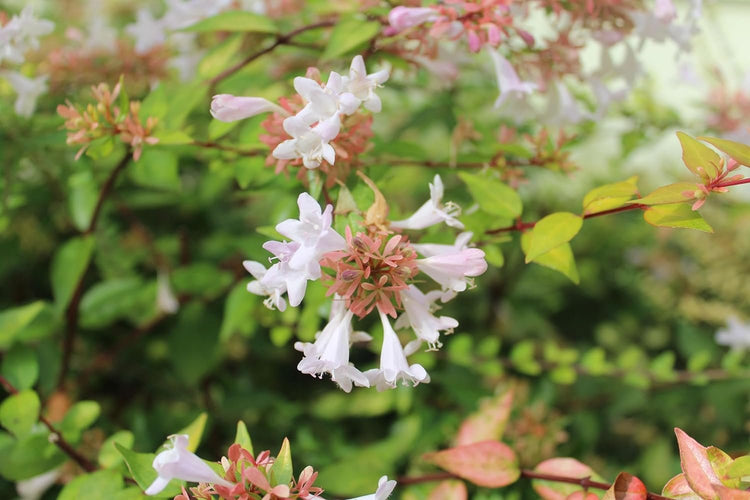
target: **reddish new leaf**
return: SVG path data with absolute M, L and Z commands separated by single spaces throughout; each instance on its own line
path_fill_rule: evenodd
M 750 500 L 750 491 L 748 491 L 730 488 L 723 485 L 715 485 L 714 488 L 720 500 Z
M 713 486 L 722 484 L 713 469 L 705 447 L 704 447 L 679 428 L 675 428 L 675 432 L 677 437 L 679 447 L 681 466 L 687 481 L 693 491 L 703 498 L 709 500 L 714 500 L 719 498 Z
M 679 474 L 671 479 L 664 487 L 661 495 L 680 500 L 701 500 L 701 497 L 691 489 L 684 474 Z
M 535 472 L 552 475 L 579 478 L 590 478 L 598 481 L 602 479 L 588 466 L 573 458 L 554 458 L 543 461 L 535 468 Z M 532 485 L 536 492 L 545 500 L 565 500 L 574 493 L 582 491 L 581 487 L 577 485 L 540 480 L 533 480 Z
M 636 477 L 626 472 L 621 472 L 617 477 L 612 485 L 606 492 L 601 500 L 646 500 L 648 495 L 648 491 L 643 482 Z
M 477 443 L 469 444 L 423 455 L 425 460 L 477 485 L 485 487 L 496 488 L 503 487 L 516 481 L 520 474 L 517 458 L 513 450 L 506 445 L 498 441 L 485 441 Z
M 468 492 L 464 482 L 457 480 L 447 480 L 439 483 L 430 493 L 427 500 L 468 500 Z
M 514 393 L 514 389 L 511 388 L 501 394 L 483 402 L 480 407 L 479 411 L 473 414 L 462 423 L 455 439 L 455 445 L 460 446 L 487 440 L 496 440 L 501 438 L 508 420 L 512 407 Z

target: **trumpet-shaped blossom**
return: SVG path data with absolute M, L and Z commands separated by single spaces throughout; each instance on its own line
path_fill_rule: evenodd
M 362 372 L 349 363 L 349 349 L 352 341 L 353 329 L 351 324 L 353 313 L 345 309 L 343 300 L 334 300 L 329 322 L 318 335 L 314 343 L 296 343 L 294 348 L 304 353 L 304 357 L 298 365 L 298 369 L 303 373 L 321 377 L 323 373 L 330 373 L 332 380 L 338 384 L 344 392 L 350 392 L 353 385 L 364 387 L 369 387 L 369 382 Z
M 271 112 L 277 112 L 285 116 L 286 112 L 279 106 L 263 98 L 257 97 L 248 97 L 234 96 L 230 94 L 220 94 L 213 96 L 210 111 L 211 115 L 218 120 L 225 122 L 231 122 L 251 117 L 262 113 Z
M 47 90 L 47 82 L 48 76 L 45 75 L 34 78 L 29 78 L 17 72 L 11 71 L 6 71 L 0 74 L 6 78 L 17 94 L 17 97 L 14 106 L 15 113 L 20 116 L 29 117 L 34 113 L 38 97 Z
M 39 43 L 38 38 L 44 35 L 51 33 L 54 28 L 53 22 L 35 17 L 33 11 L 33 7 L 27 6 L 22 10 L 20 14 L 12 17 L 5 26 L 0 26 L 0 63 L 4 60 L 11 62 L 21 64 L 24 60 L 24 56 L 27 51 L 39 48 Z
M 246 260 L 243 263 L 244 268 L 256 279 L 248 283 L 247 290 L 253 294 L 268 297 L 263 303 L 270 309 L 276 308 L 281 311 L 286 310 L 286 301 L 282 296 L 286 291 L 286 287 L 284 283 L 271 283 L 271 279 L 263 280 L 268 271 L 260 262 Z
M 429 184 L 430 192 L 430 199 L 421 206 L 413 215 L 406 219 L 398 221 L 393 221 L 390 223 L 391 227 L 416 230 L 423 229 L 439 223 L 444 222 L 449 226 L 461 229 L 465 226 L 455 218 L 460 214 L 460 208 L 452 202 L 442 204 L 442 199 L 444 191 L 443 184 L 440 176 L 436 174 L 432 183 Z
M 333 166 L 335 159 L 335 149 L 328 143 L 337 136 L 341 125 L 338 113 L 310 128 L 303 119 L 295 115 L 284 120 L 283 125 L 284 129 L 292 138 L 279 144 L 272 153 L 275 158 L 283 160 L 302 158 L 304 167 L 311 169 L 319 167 L 323 159 Z
M 296 116 L 308 125 L 327 120 L 338 113 L 342 115 L 350 115 L 356 111 L 360 103 L 353 94 L 344 91 L 344 82 L 342 76 L 335 72 L 331 72 L 327 84 L 323 87 L 313 79 L 302 77 L 295 77 L 294 82 L 295 91 L 307 102 L 305 106 Z
M 297 202 L 300 214 L 298 219 L 288 219 L 276 225 L 276 231 L 293 241 L 299 243 L 299 248 L 289 262 L 291 267 L 299 269 L 306 266 L 310 262 L 318 262 L 325 253 L 346 248 L 345 239 L 331 227 L 333 206 L 328 204 L 322 211 L 320 205 L 307 193 L 300 193 Z
M 425 369 L 419 364 L 409 365 L 402 346 L 386 314 L 379 312 L 384 332 L 379 368 L 366 371 L 365 374 L 369 380 L 371 385 L 375 385 L 379 392 L 391 388 L 395 388 L 400 380 L 406 383 L 411 383 L 415 386 L 421 382 L 428 383 L 430 378 Z
M 388 480 L 387 476 L 383 475 L 379 480 L 378 487 L 375 493 L 350 499 L 351 500 L 385 500 L 390 496 L 394 489 L 397 484 L 396 480 Z
M 472 233 L 463 233 L 458 236 L 454 245 L 440 245 L 434 244 L 421 246 L 421 251 L 418 247 L 417 250 L 424 255 L 429 254 L 425 259 L 416 260 L 419 270 L 426 274 L 441 285 L 444 290 L 459 292 L 466 290 L 467 285 L 472 282 L 470 278 L 483 274 L 487 268 L 484 252 L 479 249 L 466 247 Z
M 397 320 L 395 326 L 399 328 L 410 325 L 418 339 L 406 347 L 406 355 L 410 354 L 415 351 L 422 342 L 427 343 L 430 350 L 436 350 L 442 345 L 439 340 L 440 330 L 450 334 L 458 326 L 458 322 L 453 318 L 445 316 L 436 317 L 431 310 L 433 304 L 438 297 L 443 296 L 441 291 L 433 291 L 425 294 L 414 285 L 409 285 L 409 287 L 401 292 L 401 300 L 405 311 Z
M 349 76 L 343 78 L 343 83 L 346 91 L 353 95 L 356 100 L 358 108 L 360 103 L 364 103 L 365 108 L 375 113 L 380 112 L 382 107 L 381 101 L 378 95 L 373 91 L 378 87 L 382 85 L 389 77 L 389 70 L 384 69 L 368 75 L 363 57 L 357 54 L 352 61 Z
M 496 50 L 490 50 L 489 52 L 492 58 L 495 69 L 496 77 L 500 93 L 494 104 L 494 108 L 499 108 L 510 98 L 520 98 L 535 91 L 537 87 L 536 83 L 522 81 L 509 61 L 505 58 Z
M 434 9 L 427 7 L 412 7 L 398 6 L 389 11 L 388 18 L 391 28 L 397 33 L 418 25 L 435 20 L 439 17 L 437 13 Z
M 218 475 L 201 459 L 187 449 L 189 439 L 188 435 L 174 435 L 170 437 L 173 446 L 155 456 L 152 466 L 159 475 L 145 491 L 145 495 L 155 495 L 159 493 L 166 487 L 170 480 L 175 479 L 191 482 L 203 482 L 230 487 L 234 485 Z

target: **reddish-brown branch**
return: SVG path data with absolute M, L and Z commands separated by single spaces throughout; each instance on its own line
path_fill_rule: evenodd
M 750 182 L 750 178 L 746 178 L 735 181 L 733 181 L 724 183 L 720 183 L 717 187 L 727 187 L 745 184 L 749 184 Z
M 599 212 L 584 214 L 581 218 L 586 219 L 607 215 L 638 209 L 647 209 L 649 205 L 637 204 L 633 204 Z M 524 231 L 532 228 L 536 225 L 537 221 L 529 222 L 522 222 L 520 219 L 513 225 L 486 231 L 486 234 L 496 234 L 505 232 L 520 231 Z
M 546 481 L 571 484 L 579 485 L 584 489 L 594 489 L 607 490 L 611 487 L 611 483 L 606 483 L 594 481 L 587 477 L 583 478 L 579 478 L 540 473 L 530 470 L 525 469 L 520 471 L 520 476 L 529 479 L 545 480 Z M 407 485 L 438 481 L 450 479 L 462 479 L 454 474 L 445 472 L 413 477 L 401 477 L 396 480 L 401 485 Z M 668 500 L 668 498 L 654 493 L 647 493 L 647 499 L 652 500 Z
M 65 440 L 60 432 L 53 426 L 51 422 L 41 415 L 39 415 L 39 419 L 50 432 L 50 442 L 54 443 L 57 447 L 72 459 L 86 471 L 91 472 L 97 470 L 97 466 L 77 451 Z M 18 391 L 4 376 L 0 375 L 0 383 L 7 392 L 13 395 L 18 394 Z
M 289 43 L 295 37 L 307 31 L 332 26 L 336 23 L 335 19 L 322 21 L 298 28 L 282 35 L 278 35 L 272 44 L 267 47 L 248 56 L 243 60 L 221 72 L 216 76 L 208 81 L 212 90 L 218 83 L 232 75 L 244 67 L 260 57 L 271 52 L 280 46 Z

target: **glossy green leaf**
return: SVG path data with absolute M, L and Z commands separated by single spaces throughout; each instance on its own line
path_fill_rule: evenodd
M 633 200 L 631 203 L 646 205 L 651 205 L 672 204 L 681 202 L 686 203 L 694 200 L 695 196 L 691 194 L 698 189 L 696 183 L 686 182 L 679 182 L 658 188 L 644 197 L 639 199 Z
M 104 468 L 110 468 L 115 467 L 123 461 L 123 457 L 114 445 L 117 444 L 129 449 L 133 446 L 134 440 L 134 435 L 131 431 L 123 430 L 115 433 L 106 439 L 99 450 L 98 461 L 99 465 Z
M 106 498 L 108 500 L 115 498 L 123 488 L 124 484 L 123 477 L 119 472 L 112 470 L 102 470 L 78 476 L 68 483 L 62 490 L 56 500 L 97 500 Z
M 65 309 L 69 303 L 72 297 L 79 280 L 81 279 L 87 268 L 96 242 L 92 236 L 76 237 L 69 240 L 58 250 L 53 259 L 51 270 L 51 284 L 56 306 L 59 310 Z
M 82 432 L 92 425 L 96 421 L 100 414 L 101 409 L 98 403 L 94 401 L 81 401 L 74 404 L 66 413 L 58 427 L 58 429 L 69 442 L 77 442 L 80 438 Z
M 33 390 L 25 390 L 9 396 L 0 405 L 0 424 L 17 437 L 21 437 L 29 433 L 38 421 L 41 405 L 38 395 Z
M 115 442 L 115 447 L 122 456 L 132 477 L 142 490 L 146 490 L 157 477 L 157 473 L 152 464 L 156 454 L 135 452 Z M 172 498 L 180 493 L 180 483 L 174 479 L 160 494 L 153 495 L 158 498 Z
M 714 151 L 697 140 L 682 132 L 677 132 L 678 138 L 681 144 L 683 153 L 682 157 L 683 161 L 689 170 L 699 177 L 709 176 L 708 178 L 713 179 L 719 174 L 722 161 L 720 156 Z
M 22 345 L 16 345 L 4 355 L 2 362 L 2 374 L 16 389 L 21 390 L 30 389 L 36 383 L 39 373 L 39 364 L 34 350 L 29 347 Z
M 572 250 L 568 242 L 561 245 L 536 258 L 534 263 L 550 268 L 563 274 L 575 284 L 579 283 L 580 279 Z M 522 249 L 525 253 L 529 247 L 531 239 L 531 232 L 526 232 L 521 237 L 521 243 Z
M 247 11 L 237 10 L 231 10 L 200 21 L 184 29 L 184 31 L 197 32 L 227 31 L 232 32 L 276 33 L 279 30 L 269 17 L 256 14 Z
M 38 425 L 30 434 L 9 440 L 0 446 L 0 476 L 10 480 L 17 481 L 34 477 L 58 467 L 69 459 L 58 447 L 49 441 L 49 430 Z
M 144 151 L 139 161 L 130 166 L 129 171 L 131 179 L 138 184 L 145 187 L 170 190 L 179 190 L 181 186 L 178 165 L 178 158 L 175 153 L 164 149 L 155 149 L 151 148 Z
M 205 428 L 208 416 L 206 412 L 201 412 L 189 425 L 178 431 L 174 434 L 188 434 L 189 440 L 187 447 L 188 451 L 195 452 L 200 444 Z
M 254 452 L 251 438 L 247 428 L 244 422 L 240 420 L 237 423 L 237 428 L 234 443 L 240 444 L 240 446 L 254 455 Z
M 567 212 L 557 212 L 549 215 L 539 220 L 530 232 L 528 245 L 525 251 L 526 255 L 526 263 L 532 262 L 540 256 L 572 240 L 582 227 L 583 220 L 580 216 Z
M 158 145 L 160 146 L 179 145 L 190 144 L 194 141 L 187 133 L 177 130 L 160 130 L 151 135 L 157 139 L 158 139 Z
M 703 218 L 697 211 L 693 211 L 688 204 L 681 203 L 677 204 L 653 206 L 644 212 L 644 219 L 650 224 L 660 227 L 683 228 L 695 229 L 706 232 L 712 233 L 713 229 Z
M 697 137 L 701 140 L 711 144 L 721 151 L 727 154 L 741 165 L 750 166 L 750 146 L 744 144 L 729 140 L 711 137 Z
M 292 459 L 289 440 L 284 438 L 282 445 L 276 457 L 276 459 L 271 469 L 270 476 L 270 481 L 272 486 L 288 484 L 292 480 L 293 472 Z
M 625 181 L 600 186 L 590 191 L 586 194 L 582 203 L 584 214 L 596 213 L 613 209 L 623 206 L 634 197 L 638 195 L 638 190 L 637 183 L 638 177 L 635 176 Z
M 327 60 L 344 55 L 368 42 L 380 32 L 381 26 L 379 22 L 363 20 L 355 18 L 346 18 L 346 19 L 338 21 L 332 31 L 325 50 L 322 56 L 322 60 Z
M 490 214 L 507 219 L 514 219 L 520 215 L 522 211 L 522 202 L 517 192 L 498 180 L 464 172 L 459 172 L 459 176 L 466 184 L 473 198 L 479 205 L 481 209 Z
M 0 349 L 6 349 L 10 347 L 18 334 L 22 332 L 44 309 L 45 305 L 44 301 L 37 301 L 26 305 L 5 310 L 0 313 Z
M 134 313 L 141 307 L 139 293 L 145 286 L 140 277 L 132 277 L 110 280 L 98 283 L 87 290 L 83 296 L 80 306 L 80 324 L 86 328 L 100 328 L 110 324 L 119 319 L 125 318 Z
M 68 181 L 68 189 L 69 191 L 68 204 L 72 220 L 76 228 L 80 231 L 88 229 L 99 195 L 96 181 L 91 170 L 85 170 L 76 173 L 71 176 Z
M 198 75 L 202 78 L 213 78 L 222 72 L 234 62 L 239 54 L 243 39 L 242 35 L 237 34 L 230 37 L 209 50 L 206 56 L 203 57 L 198 66 Z
M 258 326 L 257 322 L 249 320 L 252 316 L 259 302 L 257 295 L 252 294 L 247 291 L 247 284 L 249 280 L 236 284 L 227 296 L 224 308 L 224 313 L 219 338 L 220 342 L 226 342 L 233 334 L 238 333 L 245 337 L 249 337 L 254 333 Z

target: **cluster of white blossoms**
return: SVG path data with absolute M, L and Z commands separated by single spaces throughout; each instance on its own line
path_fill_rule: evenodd
M 272 155 L 279 160 L 295 160 L 301 158 L 304 166 L 310 170 L 319 167 L 324 160 L 333 165 L 335 161 L 335 150 L 329 143 L 337 137 L 341 128 L 341 119 L 356 112 L 361 106 L 374 113 L 381 111 L 381 101 L 375 90 L 389 78 L 389 69 L 384 69 L 368 75 L 362 55 L 358 55 L 352 60 L 348 77 L 331 71 L 327 82 L 323 85 L 310 78 L 298 77 L 294 78 L 294 88 L 306 105 L 295 115 L 286 117 L 283 123 L 284 131 L 292 138 L 282 142 L 273 150 Z M 261 113 L 274 111 L 283 115 L 290 115 L 285 110 L 265 99 L 258 97 L 240 97 L 227 94 L 214 95 L 211 105 L 211 114 L 218 120 L 229 122 L 247 118 Z
M 31 7 L 27 6 L 19 14 L 12 17 L 4 26 L 0 26 L 0 63 L 5 62 L 16 64 L 23 64 L 27 51 L 39 49 L 39 38 L 52 32 L 54 28 L 54 23 L 48 20 L 40 19 L 35 16 Z M 17 94 L 14 110 L 19 116 L 30 117 L 35 110 L 37 98 L 47 90 L 47 76 L 43 75 L 34 78 L 26 76 L 17 71 L 5 70 L 0 72 L 0 76 L 5 78 Z
M 467 232 L 459 234 L 454 244 L 411 244 L 407 236 L 395 230 L 406 229 L 422 229 L 440 223 L 462 230 L 463 224 L 455 218 L 458 207 L 451 203 L 442 204 L 443 188 L 441 178 L 436 175 L 430 187 L 431 197 L 410 218 L 389 223 L 384 216 L 376 221 L 368 221 L 369 213 L 359 228 L 346 227 L 344 237 L 332 227 L 333 206 L 329 205 L 324 209 L 306 192 L 298 196 L 299 219 L 289 219 L 277 224 L 276 231 L 290 241 L 268 241 L 262 247 L 273 254 L 270 269 L 256 261 L 245 261 L 244 266 L 255 279 L 248 284 L 248 292 L 267 297 L 265 305 L 283 310 L 288 306 L 284 295 L 292 307 L 299 305 L 305 294 L 308 281 L 323 279 L 333 300 L 328 323 L 312 343 L 297 342 L 294 347 L 305 355 L 298 365 L 300 372 L 320 377 L 327 373 L 344 391 L 349 392 L 353 385 L 364 387 L 376 386 L 378 390 L 396 387 L 398 382 L 417 384 L 429 382 L 429 375 L 420 364 L 408 364 L 407 357 L 426 344 L 431 351 L 441 346 L 440 332 L 451 333 L 458 323 L 454 318 L 435 315 L 438 300 L 446 302 L 471 286 L 474 278 L 487 270 L 484 251 L 468 247 L 472 234 Z M 354 316 L 362 318 L 374 312 L 378 314 L 384 331 L 379 367 L 362 372 L 348 361 L 352 343 L 371 340 L 368 334 L 354 330 L 352 323 Z M 388 316 L 395 319 L 395 328 L 410 328 L 416 337 L 403 347 Z M 416 286 L 425 282 L 420 273 L 432 279 L 439 287 L 425 293 Z

